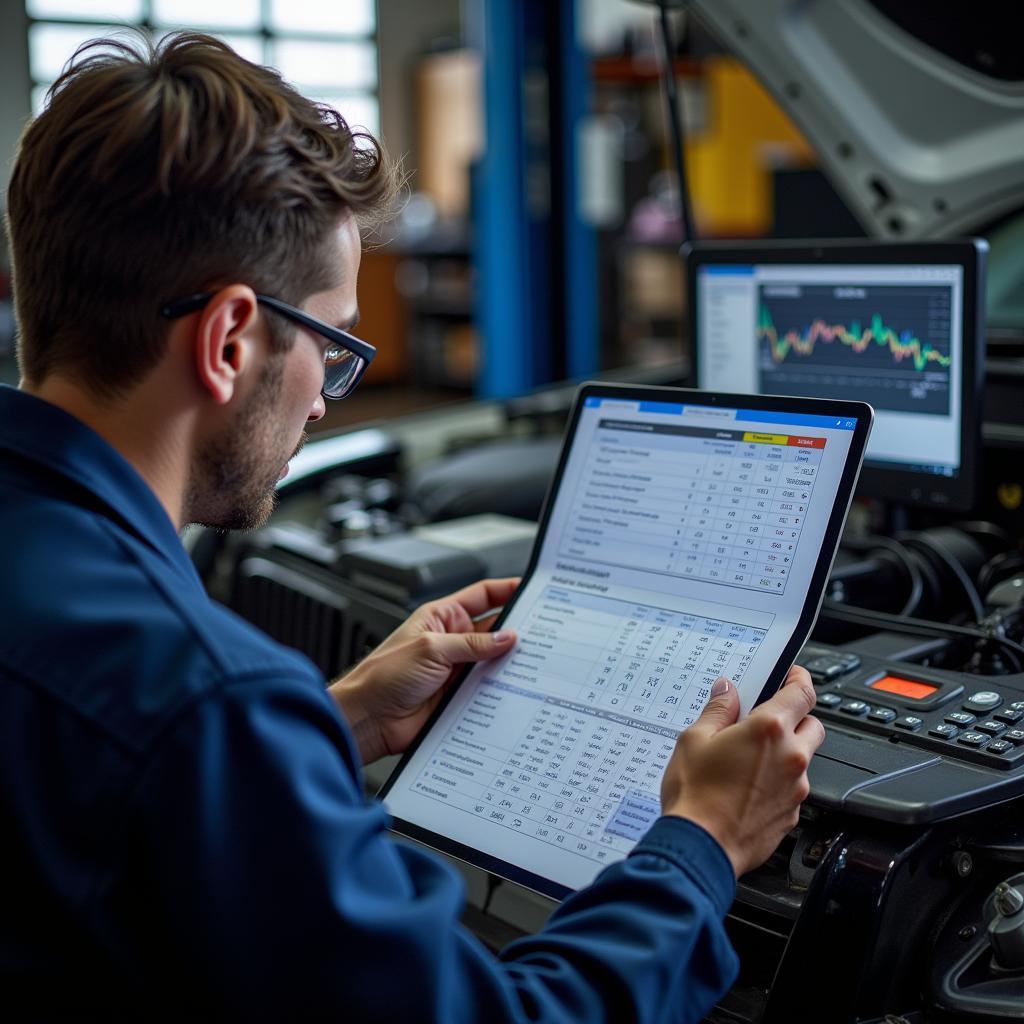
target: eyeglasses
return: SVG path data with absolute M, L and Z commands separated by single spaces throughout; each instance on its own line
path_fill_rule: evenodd
M 324 353 L 324 381 L 322 392 L 327 399 L 343 399 L 353 391 L 376 354 L 376 349 L 371 345 L 334 326 L 322 321 L 291 305 L 271 296 L 256 294 L 257 302 L 324 337 L 331 343 Z M 202 309 L 212 298 L 215 292 L 203 292 L 172 301 L 161 307 L 161 316 L 170 319 L 179 318 Z

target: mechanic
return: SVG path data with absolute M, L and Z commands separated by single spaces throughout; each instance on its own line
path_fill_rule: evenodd
M 350 673 L 328 687 L 311 664 L 210 601 L 178 535 L 187 523 L 226 529 L 257 527 L 273 509 L 275 486 L 328 397 L 344 397 L 358 381 L 371 350 L 345 332 L 354 325 L 362 228 L 380 218 L 394 197 L 396 173 L 377 143 L 210 37 L 180 33 L 159 43 L 108 41 L 81 49 L 22 138 L 7 196 L 22 385 L 0 390 L 0 528 L 9 539 L 0 602 L 6 613 L 0 656 L 0 807 L 8 880 L 0 932 L 0 983 L 5 1008 L 47 1020 L 56 1015 L 274 1017 L 396 1021 L 698 1020 L 733 981 L 738 965 L 722 925 L 738 876 L 764 861 L 797 820 L 810 756 L 823 738 L 807 673 L 794 668 L 781 691 L 739 724 L 736 689 L 721 679 L 701 719 L 683 734 L 664 776 L 661 817 L 630 854 L 560 906 L 544 929 L 494 956 L 459 923 L 464 887 L 454 871 L 424 850 L 391 840 L 385 807 L 363 796 L 361 764 L 407 747 L 460 664 L 507 653 L 517 638 L 477 619 L 509 600 L 517 581 L 486 581 L 425 606 Z

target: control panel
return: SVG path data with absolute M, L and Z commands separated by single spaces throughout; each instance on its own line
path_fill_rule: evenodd
M 797 659 L 810 673 L 818 694 L 815 714 L 826 724 L 827 736 L 811 767 L 811 803 L 895 822 L 922 823 L 976 810 L 1024 793 L 1024 675 L 982 680 L 970 674 L 887 661 L 847 648 L 808 644 Z

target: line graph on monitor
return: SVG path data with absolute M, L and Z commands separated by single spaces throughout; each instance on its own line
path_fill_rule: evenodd
M 761 388 L 767 393 L 828 397 L 851 390 L 877 408 L 900 412 L 948 415 L 950 408 L 950 379 L 953 360 L 951 329 L 951 288 L 937 285 L 811 285 L 771 282 L 758 286 L 756 332 L 760 355 Z

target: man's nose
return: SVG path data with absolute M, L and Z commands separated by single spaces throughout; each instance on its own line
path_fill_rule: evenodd
M 322 394 L 318 394 L 312 406 L 307 418 L 311 422 L 317 421 L 325 415 L 326 407 L 325 400 Z

